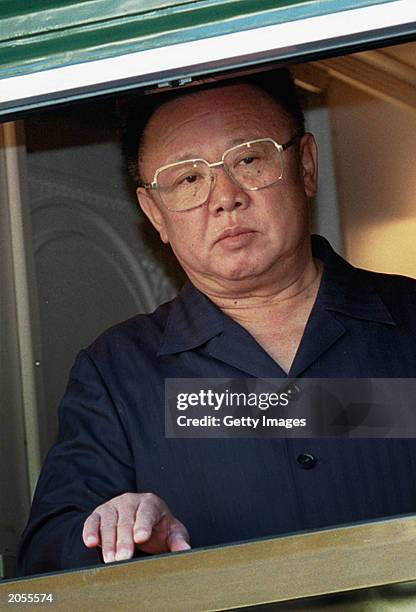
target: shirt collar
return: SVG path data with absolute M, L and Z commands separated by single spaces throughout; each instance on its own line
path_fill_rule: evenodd
M 316 303 L 317 307 L 321 306 L 330 311 L 334 311 L 354 318 L 392 325 L 396 324 L 389 311 L 376 289 L 376 274 L 354 267 L 334 251 L 327 240 L 320 236 L 314 235 L 311 237 L 313 255 L 324 262 L 324 271 Z
M 172 302 L 158 355 L 164 355 L 189 350 L 203 344 L 223 331 L 224 325 L 224 313 L 188 280 L 177 296 Z
M 315 306 L 355 318 L 392 325 L 396 325 L 389 311 L 376 290 L 368 281 L 368 276 L 362 270 L 355 268 L 334 252 L 328 241 L 321 236 L 313 235 L 311 238 L 313 255 L 324 262 L 324 271 Z M 224 322 L 227 316 L 188 280 L 178 295 L 172 302 L 158 355 L 172 354 L 192 349 L 203 344 L 224 331 Z

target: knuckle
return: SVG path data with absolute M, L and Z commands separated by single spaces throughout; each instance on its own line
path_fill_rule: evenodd
M 108 514 L 110 510 L 111 507 L 112 509 L 111 503 L 111 499 L 110 501 L 103 504 L 102 504 L 96 508 L 93 514 L 94 515 L 95 514 L 101 517 L 105 514 Z
M 115 550 L 115 542 L 114 537 L 110 536 L 108 535 L 110 534 L 103 534 L 102 537 L 101 542 L 102 540 L 102 546 L 105 551 L 110 551 Z
M 100 515 L 94 511 L 91 515 L 88 516 L 84 522 L 83 528 L 83 532 L 91 532 L 96 531 L 100 523 Z
M 126 492 L 117 497 L 116 499 L 123 503 L 127 502 L 125 501 L 129 502 L 133 494 L 128 492 Z
M 97 521 L 98 519 L 98 515 L 94 512 L 88 516 L 84 522 L 84 529 L 92 527 Z
M 129 536 L 118 537 L 117 541 L 117 547 L 131 550 L 130 549 L 134 548 L 134 544 L 133 535 Z
M 129 516 L 130 517 L 123 517 L 119 518 L 118 523 L 118 527 L 121 529 L 127 529 L 132 528 L 132 527 L 134 523 L 134 518 Z
M 116 531 L 114 528 L 107 526 L 103 526 L 101 530 L 101 537 L 102 541 L 106 543 L 106 544 L 115 542 L 114 541 Z
M 182 534 L 186 533 L 186 529 L 184 525 L 175 519 L 174 518 L 171 522 L 170 527 L 170 532 L 173 533 L 178 534 Z
M 141 502 L 144 503 L 151 505 L 159 506 L 163 505 L 163 502 L 160 497 L 159 497 L 155 494 L 150 492 L 146 492 L 141 494 Z
M 182 536 L 186 538 L 184 539 L 189 539 L 189 533 L 187 529 L 184 524 L 175 518 L 174 517 L 171 526 L 171 532 Z
M 117 506 L 120 512 L 126 512 L 130 514 L 135 513 L 140 502 L 140 495 L 132 493 L 125 493 L 117 498 L 118 502 Z
M 101 513 L 101 523 L 103 526 L 114 525 L 117 523 L 118 516 L 117 512 L 114 511 L 109 509 L 107 509 Z
M 108 508 L 112 508 L 117 509 L 121 505 L 125 505 L 126 501 L 129 502 L 136 494 L 127 492 L 112 498 L 106 502 L 97 507 L 96 511 L 101 511 Z

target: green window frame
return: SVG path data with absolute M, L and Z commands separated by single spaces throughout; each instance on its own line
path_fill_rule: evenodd
M 416 31 L 416 5 L 414 0 L 264 0 L 184 0 L 180 2 L 169 0 L 89 0 L 38 0 L 35 4 L 29 0 L 0 0 L 0 116 L 9 117 L 24 110 L 94 95 L 126 90 L 138 86 L 146 87 L 249 66 L 277 62 L 289 63 L 412 39 Z

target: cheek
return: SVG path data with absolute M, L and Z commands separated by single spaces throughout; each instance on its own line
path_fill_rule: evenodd
M 308 204 L 304 193 L 299 185 L 294 186 L 284 185 L 279 185 L 280 188 L 275 190 L 272 197 L 265 201 L 258 207 L 261 211 L 261 222 L 267 233 L 270 235 L 289 238 L 295 232 L 304 231 L 305 226 L 308 222 Z
M 168 229 L 168 235 L 169 241 L 175 253 L 179 253 L 183 256 L 188 257 L 191 255 L 195 257 L 198 252 L 197 247 L 202 248 L 201 232 L 196 221 L 193 222 L 192 219 L 180 219 L 170 221 Z

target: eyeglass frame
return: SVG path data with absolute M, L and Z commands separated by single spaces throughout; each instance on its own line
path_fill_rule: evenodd
M 269 184 L 262 187 L 243 187 L 233 175 L 229 172 L 226 164 L 224 164 L 224 159 L 230 152 L 239 148 L 245 145 L 249 145 L 264 141 L 272 143 L 280 154 L 282 153 L 294 144 L 296 140 L 304 135 L 303 131 L 299 130 L 290 140 L 283 144 L 279 144 L 272 137 L 266 137 L 252 140 L 241 143 L 227 149 L 223 153 L 220 161 L 210 163 L 206 160 L 202 158 L 195 158 L 183 160 L 164 165 L 157 168 L 154 174 L 153 181 L 149 183 L 140 182 L 138 186 L 147 189 L 154 189 L 158 195 L 161 202 L 165 208 L 173 212 L 185 212 L 204 205 L 208 200 L 211 195 L 214 175 L 210 172 L 211 180 L 211 185 L 206 199 L 201 203 L 186 209 L 180 210 L 169 208 L 163 200 L 159 190 L 159 186 L 157 180 L 159 174 L 166 169 L 187 163 L 203 162 L 209 169 L 222 166 L 230 179 L 245 191 L 257 191 L 271 186 L 275 184 L 283 178 L 284 168 L 283 160 L 281 157 L 282 165 L 282 170 L 281 174 L 276 180 Z

